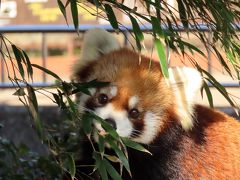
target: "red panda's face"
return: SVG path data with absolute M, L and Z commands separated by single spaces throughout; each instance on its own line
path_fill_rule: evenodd
M 192 91 L 199 87 L 198 83 L 196 87 L 185 87 L 184 83 L 180 82 L 181 76 L 185 71 L 180 70 L 174 73 L 170 69 L 169 73 L 174 75 L 168 79 L 163 78 L 159 64 L 155 62 L 152 62 L 150 58 L 142 57 L 139 59 L 139 54 L 124 48 L 120 49 L 111 44 L 113 40 L 111 36 L 100 30 L 96 39 L 91 39 L 94 31 L 86 35 L 82 56 L 80 61 L 75 68 L 75 76 L 80 81 L 90 81 L 96 79 L 99 81 L 111 83 L 108 87 L 90 89 L 91 96 L 81 94 L 79 101 L 79 108 L 83 107 L 94 112 L 97 115 L 112 125 L 120 136 L 124 137 L 128 137 L 137 142 L 149 144 L 155 139 L 168 124 L 171 120 L 169 118 L 173 112 L 182 119 L 181 123 L 185 129 L 191 128 L 192 122 L 191 106 L 188 105 L 188 99 L 184 100 L 180 97 L 176 96 L 176 92 L 180 95 L 186 91 Z M 95 123 L 96 130 L 102 131 L 101 124 Z M 98 48 L 101 48 L 101 53 L 97 53 Z M 180 100 L 176 102 L 177 97 Z M 102 37 L 98 35 L 102 33 Z M 192 98 L 190 92 L 189 97 Z M 185 80 L 188 84 L 188 79 Z M 174 86 L 180 84 L 180 86 Z
M 85 95 L 81 95 L 80 100 L 81 106 L 93 111 L 97 115 L 112 125 L 120 136 L 125 137 L 129 137 L 138 142 L 149 144 L 158 134 L 163 127 L 167 108 L 173 107 L 172 96 L 171 92 L 158 67 L 153 67 L 157 65 L 154 63 L 149 67 L 150 60 L 143 57 L 141 64 L 139 64 L 139 55 L 126 49 L 123 49 L 109 54 L 103 57 L 90 66 L 91 68 L 87 67 L 90 72 L 85 81 L 96 79 L 99 81 L 110 82 L 109 86 L 101 88 L 95 88 L 90 90 L 92 94 L 91 96 Z M 102 130 L 100 124 L 95 123 L 98 130 Z

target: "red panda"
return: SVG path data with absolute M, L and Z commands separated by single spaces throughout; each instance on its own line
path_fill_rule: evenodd
M 111 34 L 101 29 L 94 29 L 86 33 L 83 43 L 81 58 L 74 66 L 73 75 L 76 80 L 80 82 L 85 82 L 96 79 L 99 81 L 110 82 L 109 86 L 101 88 L 90 88 L 91 96 L 81 94 L 79 100 L 79 109 L 89 109 L 112 125 L 120 136 L 125 137 L 142 144 L 153 154 L 151 155 L 129 149 L 129 161 L 132 175 L 131 179 L 127 174 L 123 173 L 123 179 L 147 180 L 172 179 L 240 179 L 240 123 L 236 120 L 221 112 L 194 103 L 195 96 L 200 89 L 202 84 L 202 79 L 200 74 L 195 69 L 184 67 L 169 68 L 169 78 L 164 78 L 158 62 L 152 62 L 150 63 L 151 59 L 141 55 L 141 63 L 139 60 L 139 54 L 126 48 L 122 48 Z M 100 130 L 102 127 L 96 124 L 96 128 Z

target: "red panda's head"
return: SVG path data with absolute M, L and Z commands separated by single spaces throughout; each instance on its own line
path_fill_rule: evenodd
M 112 35 L 105 31 L 100 29 L 95 29 L 86 33 L 83 43 L 81 58 L 74 67 L 74 76 L 78 81 L 83 82 L 96 79 L 99 81 L 110 82 L 109 86 L 101 88 L 96 88 L 90 89 L 92 95 L 90 96 L 84 94 L 80 95 L 79 104 L 79 110 L 82 107 L 92 110 L 99 116 L 111 124 L 116 130 L 119 135 L 123 137 L 128 137 L 137 142 L 146 144 L 150 144 L 172 120 L 171 118 L 173 113 L 179 122 L 185 130 L 191 129 L 194 123 L 193 102 L 196 92 L 201 88 L 201 76 L 196 70 L 189 68 L 169 68 L 169 79 L 164 78 L 161 72 L 159 64 L 146 57 L 142 56 L 140 61 L 139 54 L 133 51 L 120 47 L 116 39 Z M 96 128 L 100 130 L 101 126 L 96 123 Z

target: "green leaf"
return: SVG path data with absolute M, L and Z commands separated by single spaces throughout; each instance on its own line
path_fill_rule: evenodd
M 160 22 L 162 18 L 161 17 L 160 9 L 161 7 L 161 1 L 159 0 L 155 0 L 155 4 L 154 5 L 156 12 L 157 18 L 159 21 Z
M 71 9 L 72 17 L 75 29 L 77 32 L 78 34 L 79 32 L 79 26 L 78 15 L 77 0 L 72 0 L 70 1 L 71 5 Z
M 134 34 L 135 36 L 136 43 L 139 50 L 141 50 L 141 41 L 145 40 L 144 39 L 144 36 L 137 21 L 136 20 L 133 16 L 129 15 L 132 25 Z
M 160 64 L 162 72 L 163 72 L 163 76 L 167 78 L 169 77 L 168 70 L 167 60 L 165 52 L 165 48 L 161 41 L 160 40 L 156 38 L 154 43 L 157 50 Z
M 13 93 L 13 95 L 18 96 L 25 96 L 26 95 L 24 89 L 25 88 L 19 87 L 21 88 L 17 89 L 17 91 Z
M 123 152 L 121 151 L 123 150 L 120 150 L 115 141 L 109 136 L 106 137 L 107 141 L 106 142 L 110 144 L 111 147 L 115 152 L 119 158 L 119 159 L 130 175 L 131 175 L 131 173 L 129 163 L 127 158 Z
M 119 158 L 118 158 L 115 156 L 104 154 L 104 158 L 105 157 L 109 160 L 116 163 L 118 162 L 119 163 L 120 162 Z
M 33 71 L 32 66 L 30 60 L 28 56 L 25 52 L 26 51 L 22 51 L 23 54 L 26 61 L 26 64 L 28 76 L 32 79 L 33 79 Z
M 129 147 L 137 150 L 143 152 L 148 153 L 152 155 L 152 153 L 150 152 L 141 145 L 140 144 L 133 141 L 127 138 L 121 138 L 124 144 Z
M 66 95 L 67 101 L 71 110 L 73 116 L 77 118 L 78 117 L 78 113 L 77 106 L 70 98 L 71 97 L 67 96 Z
M 213 107 L 213 100 L 211 92 L 206 82 L 204 80 L 203 85 L 203 87 L 206 93 L 210 107 L 214 108 Z
M 71 95 L 72 94 L 72 90 L 73 88 L 71 83 L 68 83 L 64 81 L 62 82 L 61 83 L 62 86 L 61 87 L 65 94 L 67 95 Z
M 105 159 L 103 159 L 103 163 L 106 168 L 107 171 L 110 176 L 115 180 L 122 180 L 122 179 L 120 175 L 110 163 Z
M 116 17 L 112 8 L 109 4 L 105 4 L 104 6 L 106 11 L 106 14 L 111 25 L 115 30 L 118 30 L 119 29 L 118 25 L 118 21 L 117 21 Z
M 98 138 L 98 145 L 100 154 L 103 155 L 105 150 L 105 144 L 104 146 L 105 141 L 103 136 L 99 135 Z
M 184 27 L 184 28 L 188 29 L 188 20 L 186 10 L 184 4 L 182 0 L 177 0 L 178 4 L 179 15 L 182 23 Z
M 65 162 L 65 167 L 69 172 L 71 176 L 72 179 L 74 179 L 76 173 L 76 169 L 75 162 L 73 156 L 74 155 L 68 154 L 67 153 L 67 158 Z
M 82 125 L 83 129 L 86 134 L 86 135 L 90 135 L 92 130 L 92 126 L 93 118 L 91 116 L 90 117 L 88 113 L 84 113 L 86 114 L 83 114 L 82 119 Z
M 149 1 L 147 0 L 145 1 L 146 7 L 146 9 L 149 14 L 150 14 L 150 6 L 151 8 Z
M 103 160 L 101 156 L 97 153 L 95 152 L 93 155 L 93 156 L 95 160 L 95 168 L 98 169 L 99 172 L 102 180 L 108 180 L 107 172 L 106 167 L 103 162 Z
M 38 111 L 38 104 L 37 99 L 35 93 L 35 91 L 32 86 L 28 85 L 27 84 L 28 99 L 29 107 L 28 105 L 29 111 L 31 114 L 33 118 L 37 132 L 41 140 L 42 138 L 43 140 L 43 134 L 44 136 L 43 129 L 43 125 L 40 119 Z
M 61 103 L 60 102 L 60 98 L 57 94 L 53 93 L 52 94 L 53 96 L 57 105 L 60 107 Z
M 212 47 L 214 50 L 218 58 L 218 59 L 220 62 L 222 66 L 223 68 L 224 66 L 224 68 L 228 74 L 232 77 L 231 71 L 224 59 L 220 53 L 217 49 L 216 47 L 212 46 Z
M 105 87 L 109 85 L 111 83 L 107 82 L 100 82 L 95 79 L 93 80 L 88 82 L 80 83 L 72 83 L 73 86 L 76 87 L 75 91 L 74 89 L 72 93 L 74 94 L 80 92 L 82 92 L 90 96 L 91 96 L 91 94 L 89 90 L 87 89 L 89 88 L 93 88 L 97 87 L 97 88 L 101 87 Z
M 163 30 L 162 30 L 160 22 L 156 17 L 152 16 L 151 15 L 151 20 L 153 29 L 153 33 L 158 35 L 159 37 L 163 37 L 164 35 Z
M 81 92 L 87 95 L 91 96 L 91 92 L 86 88 L 80 86 L 78 87 L 72 91 L 72 94 L 75 94 Z
M 19 71 L 22 77 L 23 79 L 24 77 L 24 73 L 25 75 L 24 70 L 24 69 L 22 65 L 22 59 L 23 61 L 22 53 L 14 44 L 10 45 L 12 46 L 12 49 L 16 59 Z
M 204 74 L 208 76 L 208 78 L 206 78 L 218 91 L 222 94 L 232 107 L 236 108 L 236 105 L 229 96 L 225 88 L 225 87 L 222 86 L 213 76 L 203 69 L 200 70 L 204 73 Z
M 185 46 L 186 46 L 191 50 L 193 50 L 197 52 L 203 56 L 206 57 L 206 56 L 200 49 L 193 45 L 187 42 L 183 41 L 180 42 Z
M 213 84 L 214 86 L 219 88 L 220 91 L 225 93 L 226 95 L 227 93 L 227 92 L 225 88 L 213 77 L 210 73 L 203 69 L 201 69 L 202 72 L 209 77 L 209 79 Z
M 44 72 L 48 74 L 61 81 L 62 81 L 60 77 L 56 74 L 49 70 L 36 64 L 31 64 L 32 66 L 43 71 Z
M 66 11 L 65 7 L 61 0 L 57 0 L 59 8 L 63 15 L 67 24 L 68 24 L 67 20 Z

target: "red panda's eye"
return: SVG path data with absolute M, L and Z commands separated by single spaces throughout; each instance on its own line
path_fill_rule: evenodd
M 100 94 L 98 97 L 98 103 L 102 104 L 103 105 L 107 103 L 108 101 L 108 96 L 105 94 Z
M 138 118 L 140 114 L 141 113 L 137 110 L 139 109 L 134 108 L 129 111 L 129 116 L 134 119 Z

